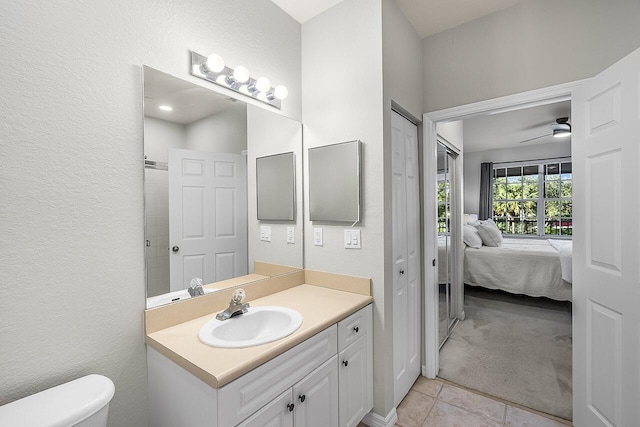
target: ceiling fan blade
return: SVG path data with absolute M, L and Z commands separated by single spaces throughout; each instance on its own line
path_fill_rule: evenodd
M 519 144 L 521 144 L 535 141 L 536 140 L 544 138 L 551 136 L 550 134 L 547 134 L 539 136 L 533 138 L 527 139 L 519 142 Z
M 534 124 L 532 124 L 521 129 L 520 130 L 526 131 L 541 128 L 543 128 L 549 125 L 549 121 L 544 121 Z

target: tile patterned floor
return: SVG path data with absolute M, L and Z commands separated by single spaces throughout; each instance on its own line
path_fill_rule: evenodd
M 397 409 L 398 417 L 397 427 L 566 427 L 572 425 L 568 422 L 543 416 L 528 410 L 469 391 L 438 379 L 433 380 L 420 376 Z

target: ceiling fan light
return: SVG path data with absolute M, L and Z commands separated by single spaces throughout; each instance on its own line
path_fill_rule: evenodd
M 566 137 L 571 135 L 571 131 L 567 129 L 553 129 L 553 137 L 556 138 L 561 138 Z

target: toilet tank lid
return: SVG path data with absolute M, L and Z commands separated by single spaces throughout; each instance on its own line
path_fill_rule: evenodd
M 10 426 L 15 425 L 25 427 L 37 426 L 56 427 L 65 427 L 72 426 L 91 416 L 108 404 L 114 395 L 115 389 L 113 382 L 108 378 L 101 375 L 91 374 L 18 400 L 0 407 L 0 426 Z

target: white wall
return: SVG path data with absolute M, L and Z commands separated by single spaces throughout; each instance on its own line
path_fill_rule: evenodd
M 591 77 L 640 46 L 640 32 L 637 27 L 640 20 L 640 3 L 636 0 L 538 0 L 523 2 L 504 10 L 423 39 L 424 65 L 424 111 L 428 112 Z
M 115 381 L 116 392 L 110 407 L 110 426 L 147 426 L 148 415 L 145 349 L 143 342 L 142 310 L 145 306 L 143 245 L 142 90 L 141 69 L 142 63 L 205 86 L 206 82 L 188 76 L 189 48 L 203 53 L 218 52 L 232 65 L 243 63 L 254 76 L 266 75 L 276 84 L 287 84 L 290 96 L 283 103 L 282 114 L 301 118 L 300 25 L 268 0 L 205 1 L 175 2 L 136 1 L 72 2 L 58 0 L 49 2 L 0 2 L 0 94 L 0 156 L 2 163 L 0 170 L 0 239 L 0 310 L 2 317 L 0 356 L 0 405 L 91 372 L 103 373 Z
M 175 123 L 151 117 L 144 116 L 144 152 L 148 160 L 167 163 L 168 161 L 168 153 L 169 149 L 177 148 L 181 149 L 185 148 L 187 140 L 186 127 L 185 125 Z
M 239 154 L 247 149 L 247 107 L 244 103 L 238 102 L 233 104 L 229 108 L 211 116 L 189 123 L 186 127 L 186 149 L 219 153 L 232 153 Z
M 479 205 L 480 177 L 480 165 L 484 162 L 491 162 L 496 163 L 503 162 L 531 160 L 571 156 L 571 140 L 538 145 L 532 145 L 521 147 L 508 148 L 464 153 L 464 213 L 478 213 Z
M 461 151 L 464 149 L 464 130 L 463 121 L 459 120 L 450 122 L 438 123 L 436 129 L 437 134 L 443 138 Z
M 258 261 L 291 266 L 299 268 L 303 268 L 303 211 L 302 207 L 303 193 L 303 181 L 302 124 L 289 118 L 283 117 L 253 106 L 248 106 L 247 111 L 248 137 L 248 224 L 249 270 L 253 271 L 254 261 Z M 293 151 L 295 160 L 295 181 L 296 185 L 295 202 L 295 221 L 257 221 L 256 158 Z M 271 226 L 271 242 L 260 241 L 260 225 Z M 294 227 L 295 234 L 293 244 L 286 242 L 286 227 Z
M 308 221 L 308 174 L 305 172 L 305 268 L 370 277 L 373 283 L 374 310 L 374 409 L 378 414 L 386 415 L 393 392 L 390 373 L 392 368 L 390 332 L 386 329 L 385 320 L 384 233 L 383 124 L 383 100 L 381 2 L 367 0 L 346 0 L 302 25 L 302 70 L 303 100 L 304 170 L 308 171 L 308 148 L 353 140 L 362 140 L 362 220 L 357 226 L 362 232 L 362 249 L 343 249 L 343 230 L 352 224 L 342 223 L 321 223 Z M 324 246 L 313 246 L 313 227 L 324 229 Z
M 394 368 L 393 353 L 390 349 L 394 342 L 393 327 L 393 306 L 394 296 L 393 285 L 395 269 L 393 251 L 392 166 L 392 107 L 400 110 L 402 114 L 419 122 L 422 117 L 422 58 L 421 41 L 418 35 L 400 10 L 395 0 L 382 0 L 383 103 L 383 129 L 384 147 L 382 160 L 384 173 L 384 254 L 385 266 L 384 277 L 385 289 L 384 324 L 377 325 L 377 335 L 384 335 L 384 340 L 378 338 L 379 346 L 385 345 L 386 350 L 385 355 L 389 357 L 384 366 L 377 368 L 385 371 L 376 372 L 376 401 L 375 412 L 385 417 L 394 406 Z M 419 141 L 421 141 L 421 128 L 418 129 Z M 377 358 L 379 353 L 375 352 Z

